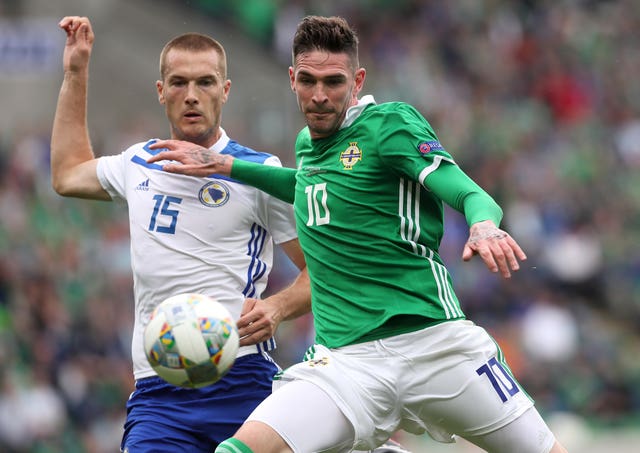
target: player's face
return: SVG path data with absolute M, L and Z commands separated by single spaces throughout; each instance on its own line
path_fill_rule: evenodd
M 365 71 L 362 67 L 355 70 L 348 55 L 344 53 L 332 53 L 317 50 L 298 55 L 293 67 L 289 68 L 291 86 L 297 97 L 298 104 L 304 116 L 312 138 L 321 138 L 329 136 L 338 130 L 344 119 L 347 109 L 357 103 L 357 96 L 363 85 L 365 77 Z
M 220 67 L 218 54 L 213 50 L 195 52 L 173 49 L 166 56 L 166 73 L 163 80 L 157 82 L 157 89 L 160 103 L 165 105 L 166 114 L 170 123 L 172 138 L 193 142 L 202 146 L 211 147 L 219 137 L 219 130 L 222 107 L 228 98 L 231 82 L 224 79 Z

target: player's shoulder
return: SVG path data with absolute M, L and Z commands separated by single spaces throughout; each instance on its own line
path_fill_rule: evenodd
M 117 162 L 132 162 L 140 164 L 146 164 L 146 160 L 158 151 L 147 148 L 158 139 L 151 139 L 145 141 L 137 142 L 131 145 L 124 145 L 117 154 L 104 154 L 99 156 L 99 166 L 104 164 L 105 162 L 113 165 Z
M 378 115 L 385 118 L 411 115 L 410 116 L 420 115 L 417 109 L 412 105 L 408 103 L 400 101 L 393 101 L 391 102 L 386 102 L 369 106 L 366 111 L 373 115 Z
M 163 169 L 161 165 L 156 163 L 152 164 L 147 163 L 147 159 L 163 150 L 155 150 L 148 147 L 159 140 L 155 138 L 143 141 L 134 143 L 126 148 L 119 155 L 109 156 L 105 156 L 109 162 L 121 161 L 125 163 L 135 164 L 135 165 L 158 170 Z
M 382 130 L 395 129 L 399 127 L 404 128 L 408 126 L 421 128 L 429 124 L 425 117 L 412 105 L 408 103 L 399 101 L 394 101 L 368 106 L 362 116 L 371 129 L 378 130 Z
M 137 154 L 145 152 L 150 154 L 157 153 L 157 150 L 152 150 L 148 147 L 157 141 L 158 141 L 157 137 L 152 139 L 148 139 L 144 141 L 137 142 L 131 145 L 125 149 L 125 153 L 133 154 Z
M 230 140 L 220 154 L 227 154 L 232 156 L 237 159 L 268 165 L 281 165 L 277 156 L 266 152 L 254 150 L 235 141 Z

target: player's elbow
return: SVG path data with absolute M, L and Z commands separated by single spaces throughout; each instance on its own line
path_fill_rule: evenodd
M 90 181 L 92 182 L 83 181 L 73 177 L 69 178 L 52 177 L 52 189 L 59 195 L 66 197 L 93 199 L 110 201 L 112 199 L 107 192 L 96 182 Z
M 98 179 L 96 168 L 97 162 L 94 158 L 75 165 L 52 165 L 51 170 L 51 179 L 52 187 L 57 194 L 67 197 L 85 198 L 107 200 L 111 199 L 108 193 L 102 186 Z
M 53 190 L 59 195 L 64 196 L 72 196 L 73 191 L 71 184 L 69 184 L 65 178 L 55 172 L 52 172 L 51 181 Z
M 65 186 L 57 179 L 52 177 L 52 181 L 51 179 L 53 189 L 58 195 L 65 196 Z
M 55 184 L 52 184 L 53 189 L 58 195 L 66 197 L 77 197 L 80 195 L 73 188 L 67 185 L 62 184 L 58 183 L 53 183 Z

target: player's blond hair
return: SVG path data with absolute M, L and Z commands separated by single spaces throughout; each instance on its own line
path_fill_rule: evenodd
M 167 71 L 166 58 L 168 53 L 173 49 L 194 52 L 199 52 L 213 50 L 219 55 L 219 70 L 224 80 L 227 78 L 227 64 L 226 53 L 223 46 L 216 40 L 206 35 L 198 33 L 187 33 L 178 36 L 169 41 L 162 50 L 160 55 L 159 70 L 163 81 Z

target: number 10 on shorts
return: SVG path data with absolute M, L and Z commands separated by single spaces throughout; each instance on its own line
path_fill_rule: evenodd
M 511 376 L 497 360 L 494 356 L 485 364 L 476 370 L 477 374 L 480 376 L 484 374 L 488 378 L 496 392 L 504 403 L 508 400 L 507 392 L 509 396 L 513 396 L 520 391 L 519 387 Z

